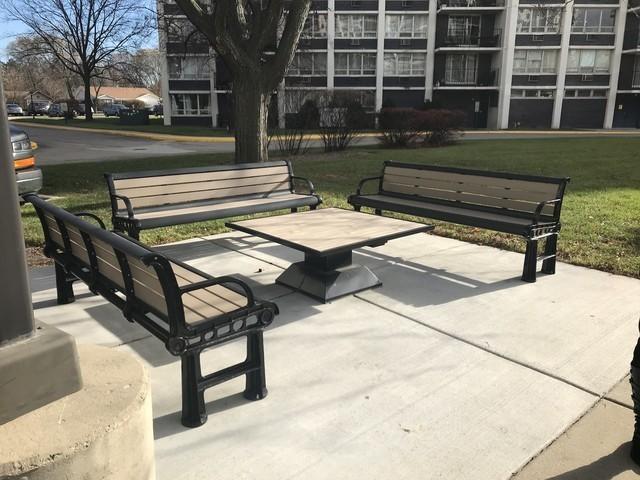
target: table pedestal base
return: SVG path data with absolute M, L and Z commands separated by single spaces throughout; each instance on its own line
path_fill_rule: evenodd
M 352 251 L 326 256 L 305 255 L 305 260 L 291 265 L 277 278 L 276 282 L 306 294 L 325 303 L 337 298 L 382 285 L 376 275 L 368 267 L 352 264 Z

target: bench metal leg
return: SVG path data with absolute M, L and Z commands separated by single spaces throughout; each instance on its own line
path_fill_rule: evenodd
M 67 273 L 65 269 L 56 262 L 55 267 L 56 286 L 57 294 L 57 303 L 61 305 L 71 303 L 75 301 L 75 298 L 73 288 L 73 280 Z
M 310 210 L 315 210 L 317 209 L 317 205 L 312 205 L 311 207 L 310 205 Z
M 523 281 L 532 283 L 536 281 L 536 274 L 537 252 L 538 240 L 527 240 L 527 244 L 525 256 L 524 263 L 522 278 Z
M 354 210 L 354 211 L 359 212 L 361 211 L 361 206 L 357 205 L 355 205 L 353 206 Z
M 264 359 L 264 354 L 263 331 L 258 331 L 247 336 L 247 364 L 259 366 L 246 374 L 246 388 L 243 394 L 246 399 L 253 400 L 259 400 L 267 397 L 267 392 Z
M 200 387 L 201 373 L 200 356 L 200 352 L 186 354 L 181 357 L 182 375 L 182 416 L 181 421 L 184 426 L 192 428 L 203 425 L 207 420 L 207 416 L 204 399 L 204 389 Z
M 640 465 L 640 339 L 639 339 L 635 348 L 633 358 L 631 364 L 631 371 L 630 380 L 632 393 L 633 407 L 635 418 L 635 425 L 631 448 L 631 457 L 636 464 Z
M 375 209 L 375 215 L 379 215 L 378 216 L 382 215 L 382 210 L 379 209 Z
M 546 240 L 544 254 L 545 259 L 543 260 L 541 272 L 547 274 L 555 274 L 556 262 L 557 244 L 558 234 L 550 235 Z
M 298 212 L 298 208 L 291 208 L 291 213 L 296 213 Z

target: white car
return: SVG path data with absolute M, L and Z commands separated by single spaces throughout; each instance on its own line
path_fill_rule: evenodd
M 9 116 L 23 116 L 24 112 L 22 108 L 17 104 L 6 104 L 7 111 Z

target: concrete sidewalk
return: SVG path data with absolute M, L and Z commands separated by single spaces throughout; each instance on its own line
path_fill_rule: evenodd
M 189 430 L 180 425 L 180 366 L 148 332 L 125 321 L 116 309 L 81 287 L 76 304 L 56 306 L 52 268 L 31 271 L 37 318 L 74 334 L 79 342 L 94 343 L 129 351 L 142 358 L 148 366 L 153 388 L 157 468 L 160 479 L 327 479 L 508 479 L 518 471 L 520 478 L 609 478 L 563 475 L 587 466 L 629 442 L 631 425 L 624 386 L 609 393 L 628 372 L 640 309 L 640 281 L 561 263 L 555 276 L 541 276 L 535 285 L 519 281 L 523 255 L 424 234 L 397 240 L 379 248 L 358 250 L 353 259 L 372 268 L 384 283 L 382 287 L 324 305 L 273 283 L 288 263 L 302 259 L 299 252 L 242 234 L 232 233 L 166 246 L 162 250 L 214 275 L 235 274 L 248 281 L 262 298 L 275 300 L 282 312 L 265 335 L 269 396 L 262 402 L 243 401 L 241 378 L 207 391 L 209 422 L 201 428 Z M 603 421 L 593 413 L 623 409 L 600 436 L 601 449 L 592 448 L 589 455 L 570 455 L 577 427 L 589 432 Z M 210 370 L 242 359 L 243 345 L 236 343 L 204 353 L 203 362 Z M 613 462 L 620 475 L 631 466 L 617 463 L 618 455 Z

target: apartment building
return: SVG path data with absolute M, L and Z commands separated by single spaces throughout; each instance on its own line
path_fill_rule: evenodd
M 374 113 L 385 106 L 418 107 L 428 102 L 440 107 L 464 110 L 468 126 L 476 128 L 640 128 L 640 0 L 408 0 L 319 0 L 314 2 L 293 62 L 272 106 L 272 114 L 282 125 L 307 99 L 320 98 L 327 89 L 348 91 L 359 98 L 366 109 Z M 165 21 L 159 35 L 166 60 L 163 77 L 165 123 L 225 126 L 230 118 L 230 78 L 203 36 L 196 32 L 172 1 L 160 0 L 159 9 Z

